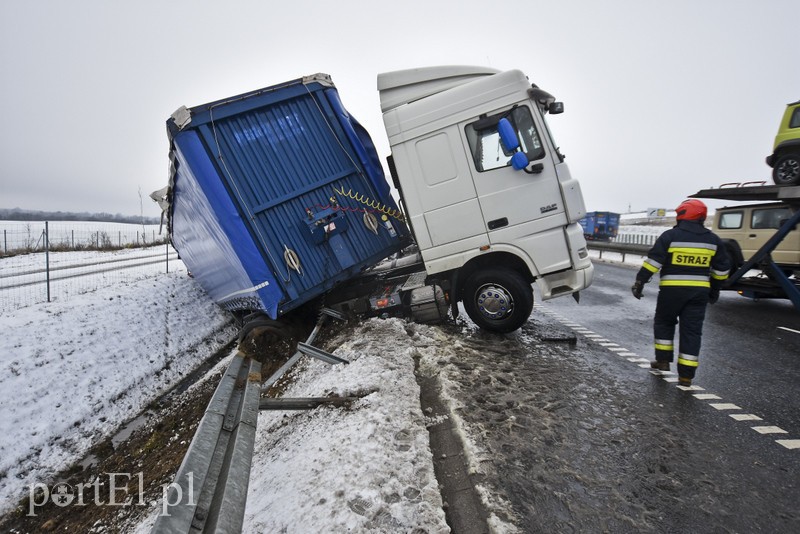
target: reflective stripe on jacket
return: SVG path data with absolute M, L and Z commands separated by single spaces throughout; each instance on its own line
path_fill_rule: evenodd
M 660 271 L 660 287 L 691 287 L 718 288 L 728 276 L 730 261 L 724 246 L 719 237 L 696 221 L 679 221 L 677 225 L 661 234 L 650 251 L 637 275 L 637 280 L 647 283 L 653 275 Z

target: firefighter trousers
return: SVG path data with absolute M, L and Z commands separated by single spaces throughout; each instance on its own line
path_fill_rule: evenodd
M 658 295 L 654 321 L 655 355 L 657 361 L 673 362 L 674 356 L 674 337 L 676 327 L 679 323 L 679 342 L 678 373 L 680 377 L 694 378 L 698 363 L 705 312 L 709 297 L 709 288 L 701 287 L 668 287 L 661 287 Z

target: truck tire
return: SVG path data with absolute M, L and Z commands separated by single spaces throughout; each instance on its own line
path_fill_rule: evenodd
M 781 156 L 776 160 L 773 169 L 773 180 L 776 185 L 796 185 L 800 184 L 800 154 L 796 153 L 789 153 Z
M 533 292 L 531 286 L 520 273 L 509 268 L 501 267 L 491 267 L 482 269 L 472 274 L 464 283 L 462 295 L 465 309 L 470 318 L 480 327 L 487 330 L 500 333 L 509 333 L 519 328 L 529 319 L 533 306 Z

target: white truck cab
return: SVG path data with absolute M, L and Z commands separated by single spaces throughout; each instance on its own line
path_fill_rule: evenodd
M 480 67 L 444 66 L 391 72 L 378 75 L 378 87 L 385 126 L 391 148 L 390 167 L 428 275 L 450 280 L 451 301 L 463 300 L 467 313 L 480 326 L 497 331 L 512 331 L 522 325 L 531 313 L 533 302 L 531 283 L 536 282 L 543 300 L 576 293 L 592 284 L 593 268 L 579 221 L 586 213 L 579 182 L 573 178 L 548 129 L 544 114 L 563 112 L 563 105 L 529 81 L 520 70 L 502 71 Z

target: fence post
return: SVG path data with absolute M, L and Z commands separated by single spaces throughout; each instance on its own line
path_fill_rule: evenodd
M 166 273 L 169 273 L 169 243 L 167 243 L 166 246 Z
M 49 222 L 45 220 L 45 227 L 44 234 L 46 257 L 46 270 L 47 302 L 49 303 L 51 300 L 50 275 L 49 266 Z
M 71 230 L 71 236 L 72 248 L 74 251 L 75 247 L 74 230 L 75 229 Z
M 118 234 L 118 245 L 121 249 L 121 231 L 119 231 Z
M 6 254 L 8 253 L 7 242 L 7 230 L 4 229 L 4 254 Z

